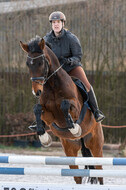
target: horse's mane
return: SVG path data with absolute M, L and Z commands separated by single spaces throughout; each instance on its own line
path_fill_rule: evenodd
M 42 51 L 38 44 L 41 40 L 42 38 L 40 36 L 36 35 L 36 37 L 31 39 L 28 43 L 28 47 L 30 52 L 33 53 L 42 53 Z M 47 41 L 46 44 L 51 50 L 51 43 L 50 45 Z
M 48 42 L 46 42 L 46 44 L 52 51 L 52 47 L 50 43 Z
M 36 37 L 31 39 L 28 43 L 28 47 L 30 52 L 33 53 L 42 53 L 42 51 L 38 44 L 40 42 L 41 38 L 40 36 L 36 36 Z

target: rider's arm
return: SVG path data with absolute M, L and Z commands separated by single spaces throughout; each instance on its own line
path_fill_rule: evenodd
M 68 51 L 70 51 L 69 55 L 70 53 L 69 57 L 65 58 L 67 57 L 62 57 L 61 60 L 62 58 L 62 62 L 64 62 L 66 64 L 74 65 L 80 63 L 81 61 L 82 54 L 82 50 L 79 39 L 74 35 L 72 34 L 70 34 L 68 35 L 66 40 L 68 40 L 70 50 Z
M 68 59 L 72 62 L 80 62 L 81 60 L 82 54 L 82 50 L 81 45 L 79 40 L 75 35 L 71 35 L 70 38 L 70 47 L 71 55 L 73 55 L 69 58 Z

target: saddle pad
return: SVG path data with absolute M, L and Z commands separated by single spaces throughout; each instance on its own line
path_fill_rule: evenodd
M 73 82 L 75 83 L 83 98 L 84 102 L 88 101 L 88 98 L 89 100 L 88 94 L 84 85 L 80 79 L 74 78 L 72 77 Z

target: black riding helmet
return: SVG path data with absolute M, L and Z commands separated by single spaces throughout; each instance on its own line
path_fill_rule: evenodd
M 54 20 L 62 20 L 60 21 L 64 22 L 66 21 L 66 17 L 65 16 L 62 12 L 58 11 L 54 11 L 56 12 L 52 12 L 49 17 L 49 21 L 52 22 Z

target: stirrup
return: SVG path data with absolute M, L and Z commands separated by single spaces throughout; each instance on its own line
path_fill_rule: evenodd
M 99 110 L 97 110 L 94 114 L 94 115 L 96 122 L 102 122 L 103 121 L 105 117 L 103 113 Z
M 37 130 L 37 124 L 35 120 L 30 126 L 27 127 L 32 131 L 36 132 Z

